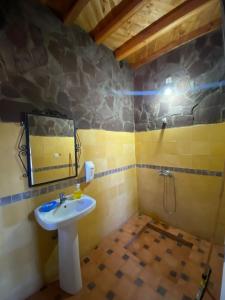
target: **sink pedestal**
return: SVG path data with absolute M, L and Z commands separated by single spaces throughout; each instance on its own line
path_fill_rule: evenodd
M 59 226 L 58 230 L 58 234 L 59 262 L 59 271 L 60 287 L 65 291 L 70 294 L 76 294 L 82 287 L 82 282 L 80 265 L 79 248 L 79 242 L 78 237 L 77 226 L 76 221 L 68 224 L 63 226 L 63 225 Z
M 60 287 L 65 291 L 70 294 L 76 294 L 82 287 L 82 282 L 80 264 L 79 249 L 79 245 L 77 227 L 77 221 L 84 217 L 96 208 L 96 201 L 92 198 L 86 195 L 82 195 L 81 199 L 74 201 L 75 200 L 66 199 L 63 205 L 60 205 L 60 201 L 61 200 L 57 199 L 58 205 L 56 208 L 46 212 L 42 210 L 42 206 L 37 207 L 35 210 L 35 216 L 38 222 L 44 229 L 49 230 L 58 230 L 58 238 L 59 260 L 59 273 Z

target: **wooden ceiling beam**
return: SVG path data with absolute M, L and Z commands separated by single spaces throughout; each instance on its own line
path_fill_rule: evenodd
M 90 0 L 75 0 L 74 4 L 73 5 L 69 11 L 64 17 L 64 24 L 69 25 L 74 23 L 74 22 L 81 12 L 83 10 Z
M 125 22 L 141 8 L 146 2 L 145 0 L 122 0 L 119 4 L 112 9 L 99 24 L 95 27 L 91 33 L 91 35 L 94 39 L 97 44 L 102 43 L 109 36 L 114 32 Z
M 162 48 L 157 50 L 157 51 L 150 53 L 146 56 L 140 60 L 139 59 L 136 63 L 130 64 L 133 69 L 137 69 L 143 65 L 151 62 L 163 55 L 193 40 L 210 32 L 217 30 L 221 25 L 221 19 L 217 19 L 185 35 L 181 35 L 176 39 L 171 42 L 167 45 Z
M 157 38 L 162 34 L 181 23 L 188 18 L 199 12 L 211 3 L 214 0 L 188 0 L 183 3 L 159 19 L 147 27 L 138 34 L 126 42 L 114 51 L 115 56 L 117 60 L 121 60 L 129 56 L 135 52 L 142 48 L 153 40 Z

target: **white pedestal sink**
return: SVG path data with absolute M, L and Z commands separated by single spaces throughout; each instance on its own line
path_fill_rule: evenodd
M 68 293 L 72 294 L 76 294 L 82 287 L 82 282 L 80 266 L 79 247 L 79 242 L 78 237 L 77 226 L 76 221 L 80 219 L 89 213 L 94 209 L 96 205 L 96 201 L 92 198 L 88 196 L 83 195 L 80 200 L 67 200 L 56 208 L 48 212 L 39 212 L 40 207 L 35 209 L 35 216 L 38 222 L 44 229 L 49 230 L 58 230 L 59 263 L 59 273 L 60 287 Z M 59 199 L 55 200 L 59 203 Z

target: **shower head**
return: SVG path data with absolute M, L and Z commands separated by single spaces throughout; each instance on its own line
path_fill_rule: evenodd
M 162 120 L 162 129 L 166 128 L 167 122 L 167 118 L 165 116 Z

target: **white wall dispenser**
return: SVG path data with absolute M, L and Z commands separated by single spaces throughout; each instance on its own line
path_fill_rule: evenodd
M 93 162 L 91 161 L 85 161 L 85 173 L 86 183 L 92 181 L 94 178 L 95 170 L 95 166 Z

